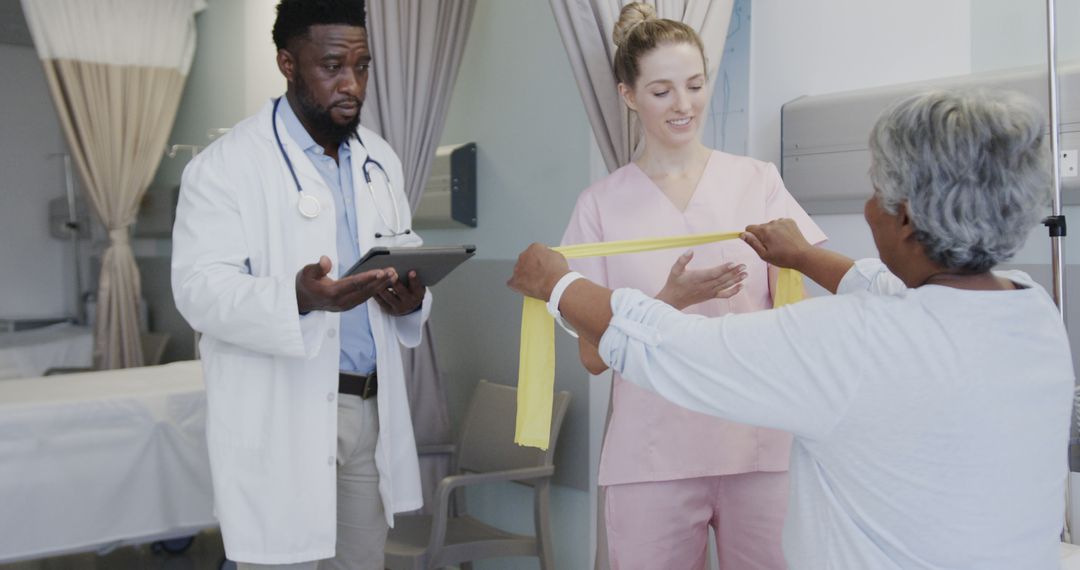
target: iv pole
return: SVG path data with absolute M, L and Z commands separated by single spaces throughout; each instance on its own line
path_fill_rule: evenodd
M 1056 0 L 1046 0 L 1047 51 L 1050 140 L 1053 192 L 1052 215 L 1046 218 L 1043 223 L 1048 227 L 1051 244 L 1052 294 L 1064 322 L 1066 304 L 1064 282 L 1064 264 L 1063 239 L 1066 234 L 1066 222 L 1062 209 L 1059 138 L 1060 132 L 1058 115 L 1059 109 L 1056 32 Z M 1065 516 L 1062 539 L 1065 543 L 1072 543 L 1070 518 L 1071 514 L 1071 478 L 1072 466 L 1070 465 L 1066 479 Z M 1071 416 L 1076 417 L 1076 391 L 1074 390 L 1073 410 Z M 1067 455 L 1072 455 L 1067 448 Z
M 1058 117 L 1059 109 L 1055 13 L 1056 0 L 1047 0 L 1048 93 L 1049 101 L 1050 143 L 1052 156 L 1053 194 L 1053 204 L 1052 215 L 1043 222 L 1048 227 L 1051 241 L 1053 292 L 1053 296 L 1063 320 L 1065 315 L 1064 265 L 1063 240 L 1066 234 L 1065 218 L 1062 212 L 1059 137 L 1060 130 Z
M 65 226 L 69 230 L 73 251 L 75 279 L 75 303 L 76 324 L 82 325 L 86 323 L 85 304 L 82 297 L 82 271 L 80 258 L 79 235 L 81 230 L 76 207 L 76 199 L 71 166 L 71 155 L 64 152 L 63 156 L 65 179 L 65 186 L 69 215 L 69 219 Z

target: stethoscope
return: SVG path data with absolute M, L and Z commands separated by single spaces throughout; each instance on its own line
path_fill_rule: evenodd
M 401 229 L 400 213 L 397 202 L 394 198 L 392 186 L 388 176 L 382 165 L 371 157 L 363 143 L 358 133 L 353 133 L 361 147 L 365 149 L 366 158 L 361 168 L 368 189 L 378 215 L 384 226 L 390 229 L 389 233 L 376 232 L 373 237 L 380 238 L 411 234 L 411 229 L 407 228 Z M 276 122 L 276 115 L 282 96 L 275 100 L 271 119 L 275 138 L 283 157 L 293 179 L 299 194 L 297 207 L 300 213 L 304 218 L 311 219 L 318 217 L 322 209 L 318 199 L 304 191 L 289 157 L 280 138 Z M 375 196 L 372 168 L 378 169 L 385 184 L 388 198 L 393 208 L 394 222 L 392 226 L 384 215 Z

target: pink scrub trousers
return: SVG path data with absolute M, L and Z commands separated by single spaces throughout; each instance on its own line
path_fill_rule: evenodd
M 604 487 L 609 562 L 611 570 L 699 570 L 708 567 L 708 532 L 711 527 L 715 533 L 720 570 L 782 570 L 786 567 L 781 548 L 781 534 L 787 506 L 788 472 L 752 472 L 746 473 L 667 481 L 612 485 Z

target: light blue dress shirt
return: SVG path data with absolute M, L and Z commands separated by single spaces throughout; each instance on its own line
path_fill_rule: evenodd
M 337 272 L 349 269 L 360 257 L 361 253 L 357 237 L 356 201 L 351 168 L 351 152 L 347 141 L 341 143 L 338 152 L 338 162 L 326 155 L 323 148 L 314 141 L 297 117 L 286 99 L 279 106 L 279 113 L 290 136 L 298 143 L 328 186 L 334 199 L 337 231 L 336 246 L 338 257 Z M 340 334 L 340 370 L 366 374 L 373 372 L 376 366 L 376 348 L 370 325 L 366 303 L 362 303 L 353 309 L 341 313 Z

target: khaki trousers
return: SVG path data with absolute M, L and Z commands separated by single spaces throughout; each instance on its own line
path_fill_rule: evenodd
M 339 394 L 338 417 L 337 522 L 336 554 L 335 558 L 294 564 L 272 565 L 238 563 L 239 570 L 383 570 L 385 541 L 388 529 L 378 488 L 378 476 L 374 456 L 379 427 L 376 398 L 365 400 L 353 395 Z

